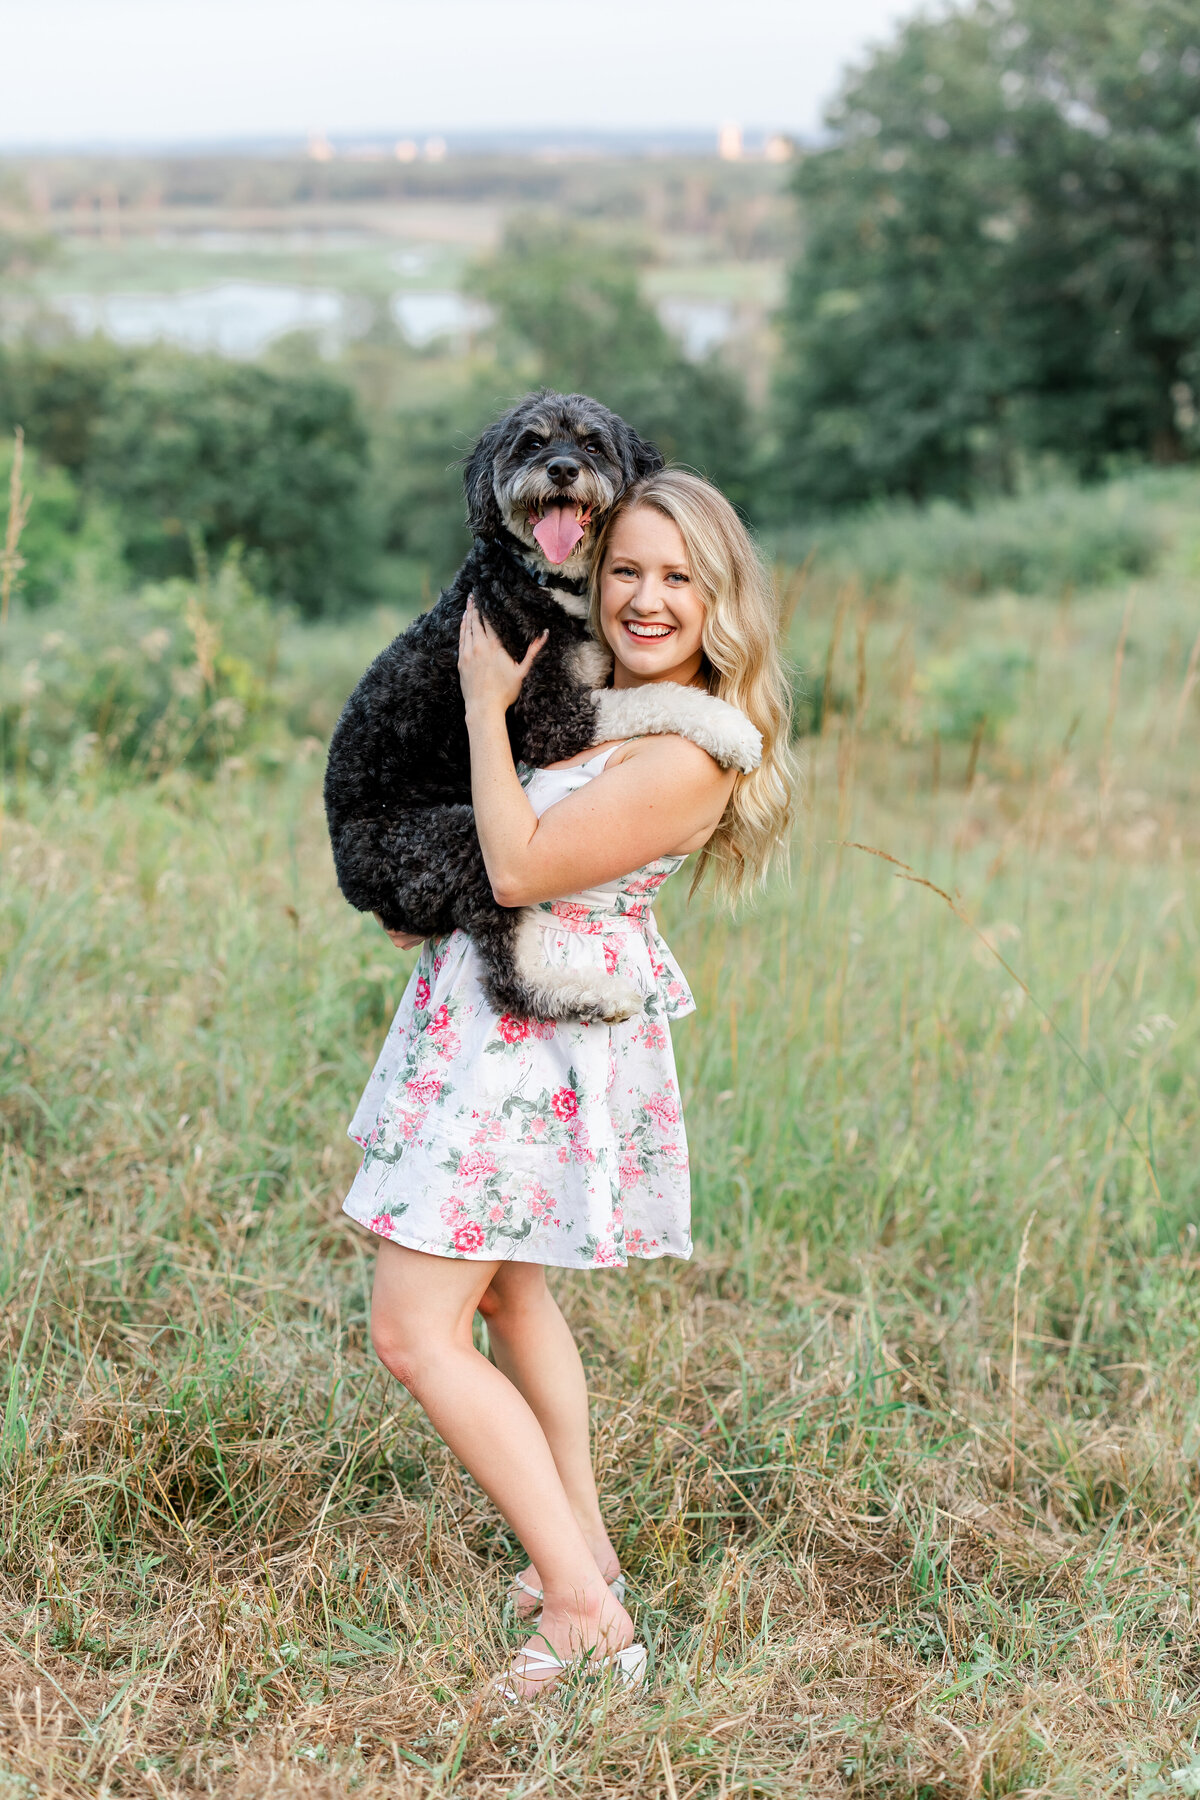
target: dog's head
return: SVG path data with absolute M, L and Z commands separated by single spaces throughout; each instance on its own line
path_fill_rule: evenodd
M 601 525 L 619 496 L 633 481 L 664 466 L 661 454 L 615 414 L 590 397 L 542 391 L 521 401 L 485 432 L 467 460 L 464 478 L 470 527 L 478 537 L 494 536 L 503 526 L 519 541 L 530 565 L 576 580 L 586 577 Z

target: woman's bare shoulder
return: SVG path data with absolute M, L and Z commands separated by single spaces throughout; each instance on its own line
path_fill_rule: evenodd
M 714 793 L 731 790 L 737 771 L 724 769 L 707 751 L 689 739 L 675 734 L 660 734 L 636 738 L 623 745 L 610 757 L 607 767 L 630 765 L 643 769 L 659 778 L 680 782 L 693 791 L 709 788 Z

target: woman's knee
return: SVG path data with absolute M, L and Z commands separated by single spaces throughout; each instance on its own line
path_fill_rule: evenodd
M 488 1270 L 470 1262 L 429 1256 L 385 1241 L 379 1245 L 371 1304 L 370 1331 L 373 1347 L 381 1362 L 404 1385 L 416 1393 L 441 1360 L 471 1346 L 471 1323 L 481 1284 L 488 1279 Z
M 376 1354 L 383 1365 L 401 1384 L 414 1393 L 419 1391 L 425 1374 L 441 1353 L 453 1349 L 450 1340 L 427 1319 L 373 1310 L 371 1321 L 371 1341 Z
M 537 1313 L 549 1298 L 544 1269 L 539 1265 L 510 1265 L 498 1271 L 480 1298 L 476 1308 L 491 1328 L 503 1328 Z

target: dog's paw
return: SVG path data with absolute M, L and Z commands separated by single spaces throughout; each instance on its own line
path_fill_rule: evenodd
M 633 984 L 614 978 L 608 978 L 602 982 L 598 980 L 592 984 L 595 989 L 605 989 L 606 993 L 598 993 L 588 1010 L 581 1010 L 576 1016 L 588 1020 L 613 1025 L 637 1016 L 642 1012 L 645 998 Z
M 641 1013 L 645 998 L 635 985 L 620 978 L 581 972 L 556 970 L 545 972 L 531 988 L 528 1007 L 533 1016 L 548 1020 L 616 1024 Z

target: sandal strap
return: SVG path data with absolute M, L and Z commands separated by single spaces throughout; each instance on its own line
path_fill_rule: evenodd
M 544 1600 L 543 1589 L 531 1586 L 519 1573 L 512 1576 L 509 1593 L 521 1593 L 540 1601 Z M 619 1571 L 607 1584 L 619 1603 L 623 1603 L 625 1592 L 625 1577 L 623 1571 Z
M 570 1665 L 552 1652 L 548 1652 L 531 1646 L 517 1651 L 514 1663 L 521 1660 L 522 1666 L 519 1671 L 515 1667 L 509 1672 L 520 1676 L 535 1673 L 540 1673 L 552 1669 L 563 1669 Z

